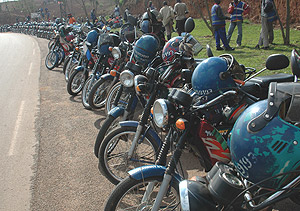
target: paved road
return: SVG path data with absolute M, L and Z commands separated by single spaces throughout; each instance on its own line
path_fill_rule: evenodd
M 97 160 L 93 154 L 94 143 L 101 121 L 105 118 L 104 113 L 85 110 L 82 105 L 80 96 L 70 97 L 67 91 L 61 67 L 50 71 L 45 68 L 44 61 L 47 51 L 47 40 L 35 38 L 23 34 L 0 33 L 0 74 L 0 107 L 1 154 L 0 201 L 0 210 L 19 210 L 50 211 L 63 210 L 70 211 L 103 210 L 103 205 L 113 187 L 99 172 L 97 166 Z M 293 210 L 300 210 L 300 208 L 288 200 L 280 204 L 275 208 L 282 211 Z M 183 166 L 188 166 L 190 174 L 199 174 L 198 170 L 194 170 L 199 163 L 192 164 L 189 159 Z
M 0 132 L 0 185 L 1 189 L 0 194 L 0 210 L 28 210 L 30 205 L 29 201 L 31 196 L 30 188 L 33 171 L 32 167 L 34 163 L 34 158 L 37 141 L 35 136 L 34 123 L 37 114 L 39 102 L 38 99 L 39 92 L 40 54 L 37 39 L 20 34 L 0 33 L 0 76 Z M 19 203 L 13 203 L 12 199 Z

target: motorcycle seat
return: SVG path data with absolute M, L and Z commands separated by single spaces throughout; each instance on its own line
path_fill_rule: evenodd
M 261 99 L 266 99 L 268 95 L 268 91 L 269 85 L 271 82 L 279 82 L 277 83 L 286 82 L 293 82 L 294 78 L 295 77 L 291 74 L 281 73 L 277 74 L 264 76 L 255 77 L 246 82 L 244 86 L 242 87 L 241 88 L 248 93 L 252 95 Z

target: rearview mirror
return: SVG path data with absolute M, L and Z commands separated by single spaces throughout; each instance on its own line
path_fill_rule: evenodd
M 291 55 L 291 67 L 293 75 L 297 76 L 299 79 L 300 73 L 300 57 L 298 52 L 296 51 L 298 50 L 293 49 Z
M 195 27 L 195 23 L 193 19 L 194 18 L 189 17 L 185 22 L 185 27 L 184 25 L 185 31 L 185 32 L 189 33 L 192 32 Z
M 266 68 L 269 70 L 276 70 L 283 69 L 289 66 L 289 61 L 288 57 L 282 54 L 273 54 L 268 57 L 266 63 Z
M 211 49 L 209 45 L 207 43 L 206 48 L 207 56 L 209 57 L 213 57 L 213 54 Z
M 130 24 L 134 26 L 137 26 L 137 18 L 133 17 L 135 16 L 129 15 L 128 15 L 127 19 Z

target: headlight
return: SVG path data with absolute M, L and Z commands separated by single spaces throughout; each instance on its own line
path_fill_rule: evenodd
M 153 105 L 153 118 L 155 123 L 158 127 L 162 128 L 168 124 L 169 115 L 168 112 L 168 107 L 166 102 L 167 101 L 163 99 L 159 99 L 155 101 Z
M 112 50 L 112 54 L 114 58 L 114 59 L 118 59 L 121 58 L 121 52 L 119 48 L 118 47 L 114 47 Z
M 120 75 L 120 80 L 121 84 L 125 86 L 126 87 L 132 87 L 134 83 L 134 75 L 131 71 L 127 70 L 123 71 Z

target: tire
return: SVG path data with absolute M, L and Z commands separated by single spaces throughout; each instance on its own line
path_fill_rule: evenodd
M 73 73 L 74 71 L 75 73 L 75 68 L 78 66 L 77 63 L 71 63 L 68 68 L 68 66 L 67 66 L 65 74 L 65 81 L 68 82 L 70 77 Z
M 68 63 L 71 61 L 71 57 L 69 56 L 65 59 L 63 67 L 63 71 L 64 75 L 65 75 L 67 67 L 71 64 Z
M 108 115 L 100 129 L 95 142 L 94 149 L 94 153 L 97 158 L 98 158 L 99 150 L 101 144 L 106 134 L 111 130 L 108 129 L 112 129 L 117 126 L 119 121 L 120 117 L 115 118 L 114 116 L 110 115 Z
M 136 161 L 127 161 L 127 152 L 132 144 L 132 140 L 136 132 L 136 127 L 124 126 L 120 126 L 109 132 L 101 143 L 98 156 L 99 162 L 98 166 L 101 173 L 109 180 L 114 184 L 118 183 L 127 176 L 127 172 L 132 169 L 141 166 L 149 164 L 154 164 L 155 160 L 156 160 L 159 148 L 154 138 L 147 133 L 142 143 L 139 143 L 135 151 L 133 156 Z
M 118 92 L 120 88 L 121 84 L 122 83 L 118 82 L 111 88 L 107 96 L 107 98 L 105 104 L 105 110 L 106 116 L 113 107 L 113 104 Z M 119 101 L 118 106 L 126 107 L 127 103 L 128 105 L 129 96 L 124 90 L 121 96 Z
M 53 51 L 50 51 L 47 55 L 45 59 L 45 67 L 46 65 L 47 69 L 52 70 L 56 65 L 58 61 L 58 57 L 57 52 Z
M 90 92 L 93 86 L 96 82 L 96 77 L 93 77 L 92 75 L 90 76 L 89 76 L 84 85 L 82 91 L 82 98 L 81 96 L 83 106 L 87 109 L 90 110 L 92 109 L 90 105 L 89 104 L 88 100 Z M 90 86 L 90 91 L 89 89 Z
M 127 176 L 122 182 L 118 184 L 110 195 L 107 201 L 106 200 L 104 211 L 127 210 L 151 210 L 161 183 L 163 179 L 163 176 L 153 176 L 137 180 L 132 178 L 133 177 Z M 171 187 L 169 188 L 167 193 L 164 197 L 159 210 L 181 210 L 179 192 L 179 186 L 178 181 L 174 179 L 171 183 Z M 155 185 L 147 201 L 142 203 L 141 202 L 142 199 L 147 186 L 152 181 Z
M 61 65 L 65 58 L 65 54 L 63 50 L 62 49 L 58 49 L 58 58 L 59 58 L 57 63 L 56 66 L 59 67 L 57 66 Z
M 84 84 L 88 77 L 88 72 L 84 73 L 84 70 L 80 70 L 80 71 L 73 72 L 69 79 L 69 80 L 67 84 L 67 90 L 69 94 L 74 96 L 78 95 L 81 91 L 84 85 Z
M 92 109 L 99 109 L 103 107 L 104 107 L 106 100 L 108 94 L 110 90 L 110 86 L 113 80 L 114 79 L 104 79 L 100 78 L 95 84 L 91 90 L 89 95 L 88 102 Z

